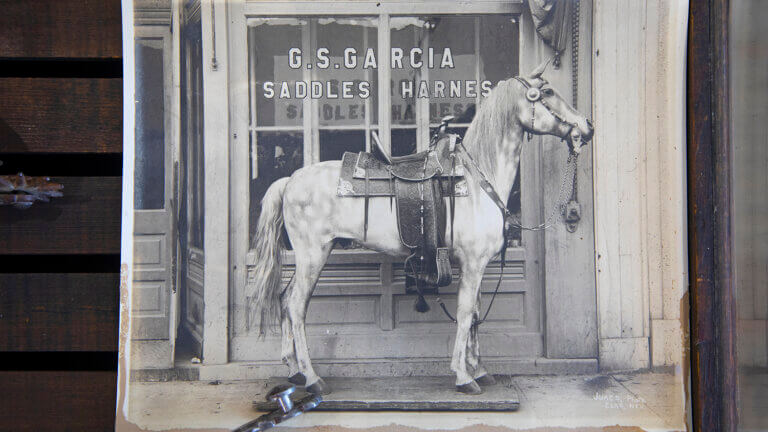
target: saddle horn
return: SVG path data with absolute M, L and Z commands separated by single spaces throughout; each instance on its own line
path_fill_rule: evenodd
M 541 63 L 536 69 L 529 74 L 529 78 L 531 79 L 540 78 L 553 58 L 551 56 L 550 58 Z

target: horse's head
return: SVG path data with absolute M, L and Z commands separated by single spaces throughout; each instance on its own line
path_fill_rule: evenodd
M 573 108 L 541 75 L 550 61 L 546 61 L 527 76 L 514 77 L 513 81 L 519 85 L 522 97 L 517 98 L 518 102 L 517 110 L 520 123 L 527 132 L 540 135 L 554 135 L 562 138 L 567 142 L 571 151 L 578 154 L 582 148 L 593 136 L 594 128 L 590 120 Z

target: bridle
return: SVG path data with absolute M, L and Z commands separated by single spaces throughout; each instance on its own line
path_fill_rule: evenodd
M 501 212 L 503 220 L 503 235 L 504 240 L 500 253 L 500 269 L 499 278 L 488 306 L 482 318 L 477 317 L 473 319 L 472 327 L 476 328 L 486 320 L 489 314 L 499 290 L 503 277 L 506 258 L 507 240 L 511 228 L 532 231 L 540 231 L 545 230 L 551 226 L 559 210 L 564 204 L 553 206 L 552 212 L 541 224 L 531 227 L 522 225 L 509 210 L 490 182 L 459 139 L 456 148 L 456 154 L 466 162 L 464 166 L 475 176 L 479 179 L 480 186 L 496 205 Z M 544 79 L 539 87 L 532 86 L 524 77 L 513 77 L 526 88 L 526 98 L 532 105 L 532 129 L 535 124 L 535 107 L 537 101 L 558 121 L 569 126 L 567 133 L 562 136 L 563 141 L 570 137 L 569 146 L 569 153 L 557 200 L 562 201 L 566 182 L 569 178 L 573 180 L 571 190 L 573 199 L 573 194 L 576 189 L 576 164 L 579 153 L 575 149 L 574 140 L 578 140 L 579 147 L 581 147 L 581 133 L 573 131 L 579 127 L 576 123 L 567 120 L 553 109 L 542 96 L 542 90 L 550 89 Z M 445 314 L 452 322 L 457 323 L 456 319 L 451 315 L 443 301 L 438 296 L 436 299 Z
M 503 220 L 503 234 L 504 241 L 500 253 L 500 271 L 498 280 L 492 296 L 484 315 L 473 319 L 472 327 L 476 328 L 487 319 L 499 290 L 504 273 L 508 235 L 512 228 L 531 231 L 541 231 L 550 227 L 562 205 L 553 206 L 552 213 L 539 225 L 530 227 L 522 225 L 508 209 L 506 204 L 497 193 L 490 182 L 464 146 L 459 140 L 456 148 L 461 158 L 466 162 L 465 167 L 475 176 L 479 179 L 480 186 L 496 205 L 501 212 Z M 570 138 L 569 144 L 570 150 L 564 174 L 558 195 L 558 201 L 562 200 L 566 182 L 568 178 L 573 179 L 572 192 L 576 190 L 576 162 L 579 153 L 575 149 L 573 140 L 577 140 L 581 148 L 581 133 L 572 133 L 579 125 L 568 121 L 551 107 L 542 96 L 542 89 L 552 89 L 544 86 L 548 83 L 544 79 L 542 85 L 538 87 L 533 86 L 523 77 L 513 77 L 526 88 L 526 98 L 532 105 L 532 128 L 535 124 L 535 106 L 538 101 L 556 119 L 562 123 L 570 126 L 567 132 L 561 139 Z M 448 318 L 455 323 L 458 322 L 450 313 L 442 300 L 438 296 L 437 301 Z
M 578 125 L 565 119 L 564 117 L 553 109 L 542 95 L 544 90 L 554 90 L 547 86 L 548 82 L 542 79 L 542 83 L 539 87 L 534 86 L 523 77 L 518 76 L 513 78 L 523 85 L 526 89 L 525 97 L 531 104 L 532 110 L 531 127 L 534 128 L 536 118 L 535 114 L 536 102 L 538 102 L 557 120 L 561 123 L 569 126 L 568 130 L 561 138 L 568 141 L 571 153 L 577 154 L 576 145 L 578 144 L 579 148 L 582 146 L 581 139 L 581 135 L 578 131 L 574 134 L 574 129 L 577 129 Z M 528 136 L 530 142 L 531 136 L 530 131 Z M 570 141 L 566 140 L 570 137 Z M 573 141 L 578 139 L 578 142 Z

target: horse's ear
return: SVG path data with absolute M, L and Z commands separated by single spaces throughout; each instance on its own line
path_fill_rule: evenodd
M 532 79 L 540 78 L 542 74 L 543 74 L 550 62 L 551 62 L 552 58 L 548 58 L 550 59 L 546 60 L 539 65 L 535 70 L 530 73 L 528 77 Z

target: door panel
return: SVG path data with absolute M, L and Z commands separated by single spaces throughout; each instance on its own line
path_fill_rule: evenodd
M 137 345 L 135 367 L 171 367 L 175 334 L 171 317 L 172 300 L 170 231 L 171 227 L 171 213 L 169 209 L 171 179 L 173 175 L 170 112 L 171 91 L 170 34 L 167 26 L 142 26 L 137 29 L 135 43 L 136 129 L 134 192 L 134 264 L 131 312 L 131 339 Z

